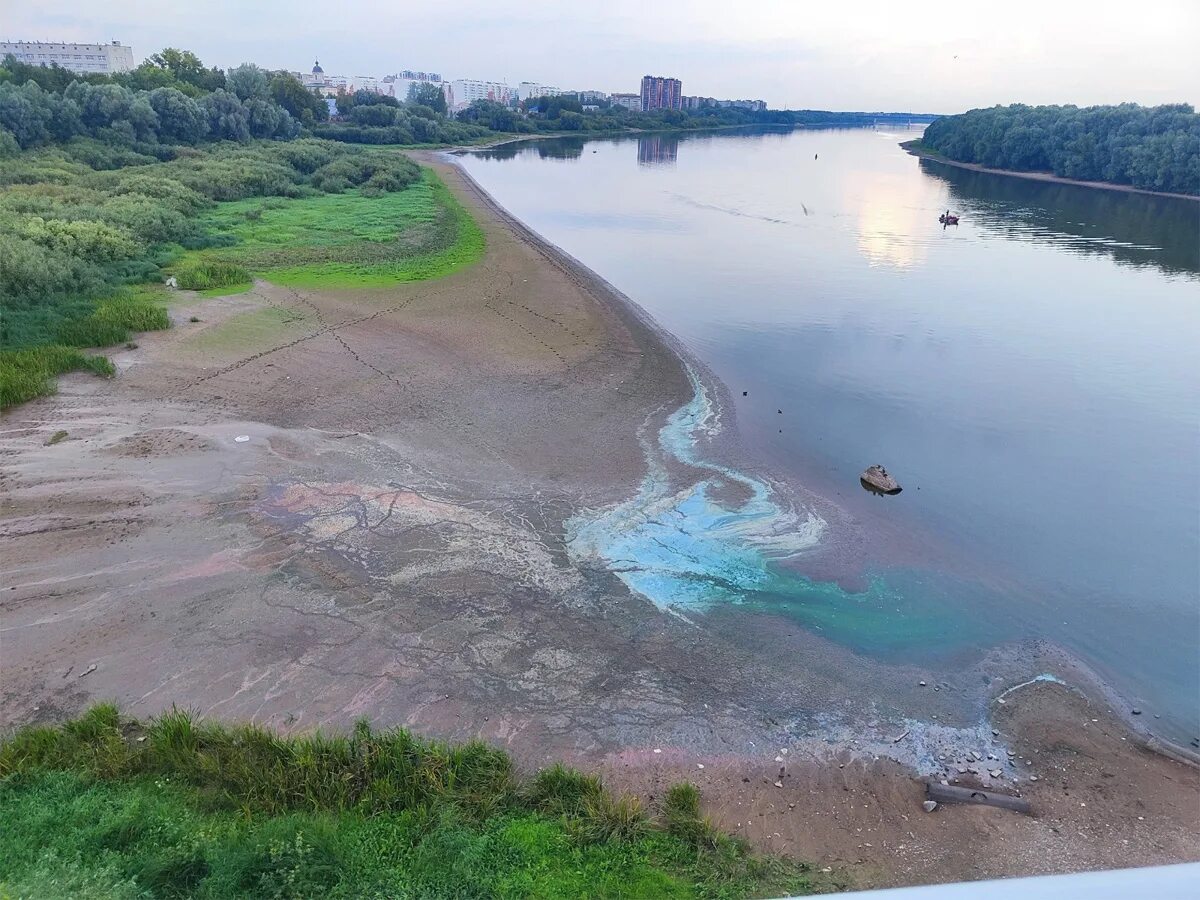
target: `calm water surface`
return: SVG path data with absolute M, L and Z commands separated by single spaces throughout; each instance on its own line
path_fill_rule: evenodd
M 514 214 L 626 292 L 687 345 L 730 389 L 747 473 L 771 472 L 829 498 L 853 517 L 860 584 L 850 588 L 804 575 L 804 547 L 840 537 L 749 478 L 752 503 L 731 511 L 701 491 L 684 499 L 660 497 L 650 481 L 628 507 L 580 528 L 581 540 L 614 563 L 632 562 L 628 583 L 657 603 L 685 611 L 724 601 L 788 616 L 860 652 L 913 663 L 1031 637 L 1048 638 L 1080 656 L 1156 720 L 1155 730 L 1186 742 L 1200 728 L 1200 204 L 976 174 L 917 160 L 896 147 L 917 131 L 827 130 L 784 133 L 543 141 L 467 156 L 465 167 Z M 710 398 L 701 397 L 658 437 L 665 451 L 686 456 L 711 415 Z M 873 462 L 884 463 L 906 488 L 895 498 L 877 499 L 858 488 L 857 473 Z M 673 502 L 678 523 L 668 537 L 636 510 Z M 943 230 L 936 217 L 947 208 L 961 215 L 960 226 Z

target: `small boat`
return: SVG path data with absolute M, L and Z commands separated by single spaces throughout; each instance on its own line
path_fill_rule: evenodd
M 860 482 L 864 489 L 879 495 L 895 495 L 901 492 L 902 488 L 882 465 L 871 465 L 860 476 Z
M 959 217 L 956 215 L 951 215 L 947 212 L 939 216 L 939 222 L 945 226 L 948 225 L 959 225 Z

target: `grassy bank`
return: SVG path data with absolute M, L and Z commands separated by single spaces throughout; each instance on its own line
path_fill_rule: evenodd
M 35 897 L 420 897 L 659 898 L 768 896 L 811 892 L 819 885 L 803 863 L 756 857 L 740 842 L 715 830 L 700 814 L 698 793 L 691 784 L 673 787 L 654 817 L 634 799 L 613 797 L 597 779 L 557 765 L 522 779 L 504 752 L 480 742 L 451 746 L 419 739 L 402 730 L 377 732 L 360 723 L 350 735 L 282 737 L 256 726 L 222 726 L 176 711 L 145 723 L 122 719 L 113 706 L 101 705 L 62 727 L 26 727 L 0 745 L 0 895 Z
M 134 332 L 168 327 L 163 275 L 175 274 L 179 287 L 211 295 L 246 291 L 256 273 L 290 285 L 315 287 L 377 285 L 438 277 L 481 257 L 483 233 L 440 181 L 397 151 L 302 139 L 291 143 L 217 144 L 202 148 L 155 146 L 156 155 L 117 152 L 92 140 L 27 152 L 8 158 L 0 172 L 0 409 L 54 391 L 54 376 L 76 368 L 111 375 L 111 365 L 82 350 L 126 342 Z
M 258 198 L 218 205 L 201 219 L 206 232 L 222 238 L 223 247 L 189 254 L 184 266 L 227 265 L 242 268 L 274 282 L 295 287 L 322 288 L 369 287 L 441 277 L 480 259 L 485 246 L 481 229 L 431 170 L 423 169 L 420 179 L 403 191 L 373 197 L 359 190 L 298 199 Z

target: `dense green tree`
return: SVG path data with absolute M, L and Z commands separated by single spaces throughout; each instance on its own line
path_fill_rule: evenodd
M 45 99 L 46 93 L 33 82 L 20 86 L 9 83 L 0 84 L 0 126 L 12 135 L 22 148 L 37 146 L 49 140 L 51 136 L 49 125 L 52 118 L 50 103 Z
M 269 97 L 271 77 L 266 71 L 251 63 L 244 63 L 231 69 L 226 73 L 225 84 L 226 89 L 243 101 L 254 99 L 262 100 Z
M 397 109 L 381 104 L 374 104 L 370 105 L 356 105 L 351 109 L 350 120 L 358 125 L 378 127 L 385 127 L 397 124 Z
M 132 71 L 117 76 L 114 80 L 130 89 L 142 91 L 151 91 L 158 88 L 170 87 L 183 90 L 192 95 L 198 95 L 203 92 L 193 85 L 177 80 L 169 70 L 158 67 L 147 60 Z
M 510 132 L 515 130 L 516 117 L 513 110 L 501 104 L 487 100 L 476 100 L 457 114 L 458 121 L 482 125 L 494 131 Z
M 582 106 L 576 94 L 553 96 L 541 96 L 524 101 L 523 105 L 527 111 L 533 112 L 547 119 L 558 119 L 562 111 L 567 111 L 575 113 L 583 113 Z
M 249 116 L 245 107 L 234 94 L 228 92 L 220 88 L 202 98 L 201 103 L 208 116 L 209 133 L 215 139 L 242 141 L 250 140 Z
M 199 102 L 171 86 L 153 90 L 147 95 L 149 103 L 158 116 L 160 140 L 194 145 L 204 138 L 209 129 L 207 112 Z
M 1019 171 L 1047 171 L 1066 178 L 1105 181 L 1159 191 L 1200 194 L 1200 117 L 1190 105 L 1180 104 L 1146 107 L 1133 104 L 1081 108 L 1073 106 L 999 106 L 938 119 L 928 127 L 921 142 L 927 147 L 951 159 Z
M 444 92 L 439 85 L 426 82 L 415 82 L 409 86 L 407 101 L 410 105 L 426 107 L 441 115 L 446 115 L 448 110 Z
M 219 68 L 205 68 L 202 62 L 194 53 L 174 48 L 166 48 L 148 58 L 150 63 L 169 72 L 177 81 L 189 84 L 205 92 L 210 92 L 225 87 L 225 75 Z
M 299 134 L 299 125 L 284 108 L 269 101 L 255 98 L 245 101 L 244 106 L 246 110 L 251 137 L 263 139 L 291 139 Z
M 305 88 L 296 78 L 285 72 L 278 72 L 272 78 L 270 84 L 270 95 L 274 102 L 289 112 L 291 116 L 306 126 L 319 122 L 328 121 L 328 107 L 324 100 L 313 92 Z

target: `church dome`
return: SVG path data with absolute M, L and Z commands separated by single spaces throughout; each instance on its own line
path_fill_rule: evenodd
M 324 74 L 322 69 L 319 64 L 319 60 L 315 60 L 315 64 L 311 71 L 313 75 Z

